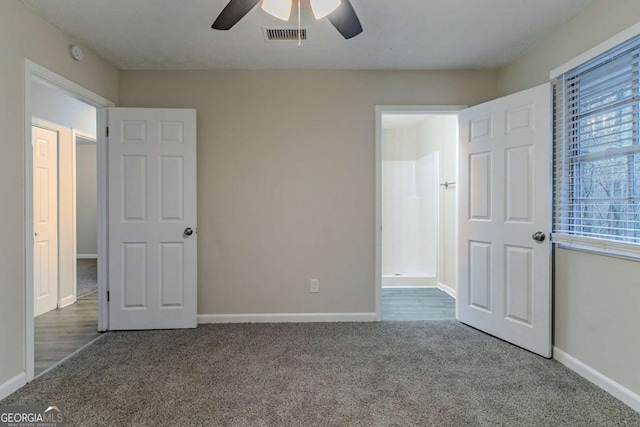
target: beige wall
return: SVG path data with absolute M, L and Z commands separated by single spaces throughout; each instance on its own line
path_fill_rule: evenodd
M 93 255 L 97 254 L 97 153 L 95 143 L 76 143 L 76 247 L 78 255 Z
M 640 263 L 567 250 L 557 250 L 555 263 L 555 346 L 635 392 L 640 394 L 640 327 Z M 587 10 L 550 35 L 529 52 L 499 72 L 499 91 L 504 94 L 524 89 L 548 81 L 551 70 L 640 21 L 640 6 L 637 0 L 598 0 Z
M 375 216 L 375 105 L 475 104 L 492 99 L 496 94 L 495 72 L 373 72 L 351 71 L 240 71 L 160 72 L 121 71 L 119 81 L 120 106 L 196 108 L 198 116 L 199 314 L 335 312 L 374 312 Z M 310 278 L 320 278 L 320 294 L 309 294 Z
M 524 55 L 514 61 L 499 71 L 498 88 L 500 95 L 504 95 L 530 88 L 549 81 L 550 72 L 559 66 L 636 23 L 640 21 L 640 5 L 638 0 L 597 0 L 592 6 L 541 41 Z
M 623 385 L 640 395 L 640 262 L 635 262 L 569 250 L 559 249 L 556 253 L 555 292 L 555 346 Z
M 5 0 L 0 3 L 0 127 L 3 131 L 0 143 L 0 169 L 2 176 L 0 183 L 0 197 L 5 207 L 0 212 L 0 233 L 3 237 L 0 241 L 0 284 L 3 296 L 0 300 L 0 312 L 2 316 L 0 329 L 0 384 L 24 371 L 25 301 L 24 213 L 24 160 L 23 156 L 24 138 L 24 91 L 23 87 L 24 61 L 26 57 L 113 101 L 117 99 L 117 70 L 87 50 L 83 62 L 75 62 L 69 55 L 69 45 L 75 41 L 47 23 L 17 0 Z

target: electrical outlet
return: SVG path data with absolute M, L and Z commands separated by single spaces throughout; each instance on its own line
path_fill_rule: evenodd
M 311 279 L 310 284 L 310 292 L 313 293 L 318 293 L 320 292 L 319 285 L 319 280 L 317 279 Z

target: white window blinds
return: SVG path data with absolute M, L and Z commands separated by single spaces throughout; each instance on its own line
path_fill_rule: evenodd
M 638 245 L 640 239 L 640 35 L 578 67 L 560 76 L 554 84 L 554 206 L 553 235 L 555 241 L 566 242 L 575 239 L 585 241 L 610 241 Z M 607 247 L 604 242 L 595 247 Z

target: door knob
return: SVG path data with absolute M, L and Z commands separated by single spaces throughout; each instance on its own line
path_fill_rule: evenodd
M 193 233 L 193 229 L 191 228 L 186 228 L 183 233 L 183 237 L 186 237 L 184 238 L 191 236 Z
M 537 232 L 536 232 L 532 235 L 532 239 L 538 242 L 542 242 L 546 239 L 546 235 L 543 232 L 539 231 Z

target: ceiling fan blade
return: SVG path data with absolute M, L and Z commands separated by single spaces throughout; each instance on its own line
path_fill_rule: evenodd
M 213 29 L 222 30 L 229 30 L 237 23 L 258 4 L 261 0 L 231 0 L 216 19 L 212 26 Z
M 346 40 L 352 38 L 363 32 L 363 29 L 359 19 L 354 9 L 349 0 L 342 0 L 342 4 L 333 12 L 328 17 L 329 20 L 334 26 L 343 36 Z

